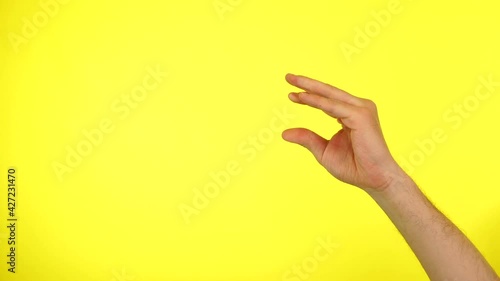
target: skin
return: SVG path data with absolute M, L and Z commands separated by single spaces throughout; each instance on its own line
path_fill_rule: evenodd
M 285 130 L 282 134 L 283 140 L 306 147 L 324 168 L 338 180 L 358 187 L 367 193 L 382 209 L 397 228 L 413 251 L 429 277 L 433 281 L 500 281 L 499 277 L 477 249 L 467 237 L 429 201 L 409 175 L 394 160 L 385 141 L 380 124 L 376 105 L 373 101 L 357 97 L 328 84 L 303 76 L 286 74 L 286 82 L 304 91 L 289 94 L 289 99 L 296 103 L 310 106 L 321 110 L 338 121 L 343 127 L 329 140 L 305 128 L 294 128 Z

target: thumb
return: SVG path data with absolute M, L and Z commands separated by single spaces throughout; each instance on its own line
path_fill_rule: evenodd
M 303 128 L 294 128 L 292 129 L 288 129 L 282 132 L 282 138 L 287 141 L 298 144 L 306 148 L 313 154 L 317 161 L 321 163 L 321 159 L 324 151 L 328 143 L 328 141 L 322 137 L 315 133 L 307 129 Z

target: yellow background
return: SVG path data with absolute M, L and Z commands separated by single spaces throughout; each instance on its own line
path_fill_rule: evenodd
M 333 179 L 304 148 L 285 142 L 277 131 L 266 137 L 273 139 L 258 149 L 250 147 L 249 138 L 269 133 L 270 123 L 284 107 L 293 117 L 285 127 L 308 127 L 328 138 L 340 128 L 335 120 L 316 110 L 291 103 L 286 95 L 294 89 L 283 80 L 287 72 L 306 75 L 332 84 L 377 103 L 386 139 L 399 162 L 419 154 L 416 141 L 431 137 L 434 129 L 442 128 L 448 138 L 410 172 L 429 198 L 468 235 L 496 269 L 500 271 L 500 180 L 498 176 L 500 87 L 478 105 L 459 126 L 446 120 L 442 115 L 472 97 L 484 76 L 500 81 L 499 2 L 490 0 L 464 1 L 400 0 L 400 13 L 392 13 L 388 24 L 375 23 L 373 12 L 387 11 L 391 1 L 295 1 L 221 0 L 217 10 L 213 1 L 68 1 L 47 7 L 40 4 L 52 1 L 4 1 L 0 1 L 0 172 L 5 178 L 0 194 L 0 280 L 17 281 L 278 280 L 426 280 L 426 275 L 407 245 L 377 205 L 364 192 Z M 178 207 L 192 203 L 195 192 L 213 181 L 209 173 L 223 171 L 229 163 L 238 163 L 240 172 L 187 223 Z M 73 148 L 86 139 L 81 130 L 98 129 L 101 120 L 110 120 L 114 127 L 72 171 L 59 180 L 53 166 L 54 162 L 65 164 L 68 146 Z M 17 274 L 7 272 L 7 168 L 17 168 Z M 147 78 L 148 70 L 158 67 L 169 75 L 124 117 L 111 108 Z M 286 273 L 312 256 L 320 238 L 328 237 L 338 246 L 305 279 Z M 356 29 L 375 28 L 368 43 L 351 56 L 344 55 L 341 46 L 355 46 Z M 35 31 L 23 35 L 24 20 L 39 23 Z M 253 159 L 242 148 L 253 151 Z

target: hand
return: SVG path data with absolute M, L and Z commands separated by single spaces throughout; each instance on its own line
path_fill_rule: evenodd
M 309 130 L 304 128 L 287 129 L 281 134 L 284 140 L 301 145 L 308 149 L 322 166 L 336 178 L 346 183 L 357 186 L 366 191 L 382 191 L 389 187 L 394 178 L 400 176 L 403 171 L 391 155 L 384 138 L 379 121 L 377 109 L 375 103 L 370 100 L 356 97 L 335 87 L 306 77 L 287 74 L 286 79 L 288 83 L 304 90 L 305 92 L 289 93 L 289 99 L 296 103 L 307 105 L 321 110 L 338 121 L 342 125 L 342 129 L 335 134 L 329 141 Z

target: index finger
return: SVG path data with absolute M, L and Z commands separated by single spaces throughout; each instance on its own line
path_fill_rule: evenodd
M 335 100 L 339 100 L 353 105 L 360 106 L 363 104 L 361 99 L 331 85 L 304 76 L 291 74 L 290 73 L 285 76 L 287 82 L 292 85 L 312 93 L 318 94 L 318 95 Z

